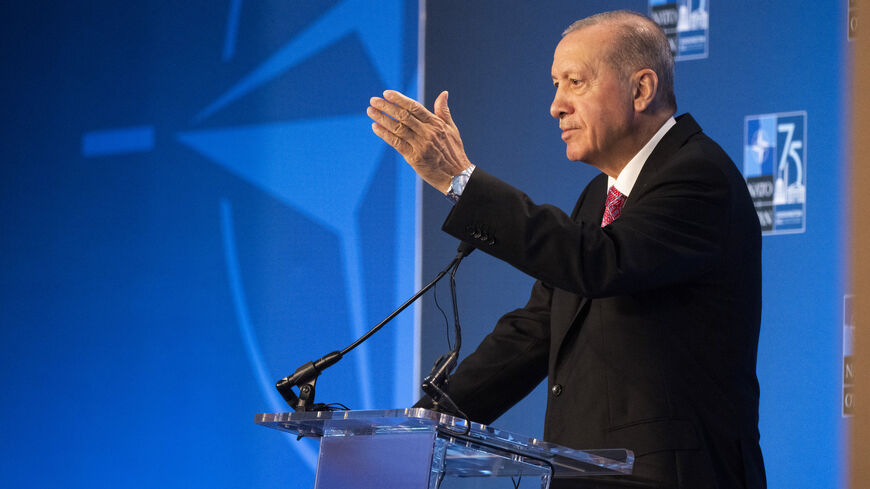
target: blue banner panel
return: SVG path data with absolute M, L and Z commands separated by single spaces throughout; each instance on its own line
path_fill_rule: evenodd
M 143 127 L 123 128 L 101 131 L 95 131 L 84 134 L 82 138 L 82 155 L 88 157 L 137 152 L 151 151 L 154 146 L 154 128 L 150 126 L 141 126 Z
M 262 0 L 121 3 L 98 0 L 87 3 L 8 5 L 0 32 L 5 70 L 0 93 L 4 110 L 4 142 L 0 149 L 0 349 L 0 487 L 313 487 L 318 445 L 254 426 L 254 413 L 290 410 L 274 389 L 274 383 L 304 363 L 346 346 L 412 294 L 415 283 L 416 180 L 412 172 L 372 132 L 364 111 L 370 97 L 388 88 L 417 93 L 417 1 L 385 0 L 375 10 L 365 1 L 285 2 Z M 320 377 L 316 401 L 341 403 L 353 409 L 402 407 L 414 402 L 414 317 L 408 312 Z

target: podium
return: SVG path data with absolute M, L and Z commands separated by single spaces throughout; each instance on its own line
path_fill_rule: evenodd
M 409 408 L 396 410 L 364 411 L 335 411 L 256 414 L 254 423 L 304 437 L 321 438 L 315 489 L 438 489 L 446 477 L 540 477 L 541 489 L 547 489 L 552 478 L 569 478 L 608 475 L 631 474 L 634 458 L 633 452 L 623 449 L 575 450 L 422 408 Z

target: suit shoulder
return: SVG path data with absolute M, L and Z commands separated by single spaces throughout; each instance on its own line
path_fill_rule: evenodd
M 733 160 L 718 143 L 702 132 L 698 132 L 687 139 L 683 145 L 674 153 L 670 160 L 674 167 L 696 175 L 700 173 L 712 178 L 724 178 L 732 183 L 738 182 L 745 185 L 742 175 Z

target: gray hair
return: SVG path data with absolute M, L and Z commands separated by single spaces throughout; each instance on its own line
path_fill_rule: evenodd
M 652 69 L 657 74 L 659 85 L 659 93 L 666 104 L 676 111 L 676 101 L 674 91 L 674 58 L 667 38 L 661 27 L 648 17 L 630 10 L 618 10 L 598 14 L 575 21 L 562 33 L 563 37 L 570 33 L 593 25 L 606 24 L 617 26 L 616 41 L 609 49 L 604 58 L 611 66 L 626 77 L 639 70 L 646 68 Z

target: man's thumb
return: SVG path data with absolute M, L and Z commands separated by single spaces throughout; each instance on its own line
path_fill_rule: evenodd
M 436 99 L 434 105 L 435 114 L 440 118 L 449 124 L 454 125 L 448 104 L 448 92 L 443 90 Z

